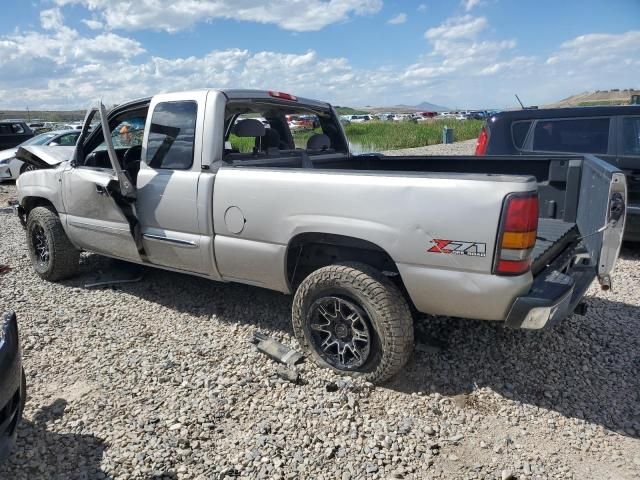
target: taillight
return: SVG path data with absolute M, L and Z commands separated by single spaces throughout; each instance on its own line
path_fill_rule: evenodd
M 486 154 L 487 145 L 488 141 L 488 135 L 487 130 L 485 126 L 483 126 L 477 140 L 475 152 L 475 156 L 482 156 Z
M 293 95 L 286 93 L 274 91 L 269 91 L 269 95 L 275 98 L 276 98 L 293 101 L 297 101 L 297 97 Z
M 536 242 L 538 222 L 538 198 L 536 193 L 528 193 L 524 194 L 514 193 L 507 196 L 503 212 L 497 246 L 494 273 L 501 275 L 519 275 L 528 271 L 531 266 L 531 254 Z

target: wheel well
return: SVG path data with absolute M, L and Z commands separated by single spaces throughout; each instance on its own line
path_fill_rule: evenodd
M 57 211 L 54 205 L 48 200 L 41 197 L 25 197 L 22 202 L 22 207 L 25 212 L 25 216 L 28 216 L 29 212 L 35 208 L 41 206 L 46 207 L 53 211 L 53 212 L 57 214 Z
M 390 255 L 383 249 L 374 243 L 354 237 L 322 233 L 304 233 L 296 236 L 289 243 L 286 258 L 286 270 L 287 280 L 292 291 L 296 290 L 301 281 L 312 272 L 325 266 L 345 261 L 354 261 L 366 264 L 386 274 L 403 292 L 411 305 L 409 298 L 396 265 Z

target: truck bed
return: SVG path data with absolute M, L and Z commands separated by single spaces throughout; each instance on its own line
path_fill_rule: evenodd
M 534 275 L 543 269 L 572 242 L 578 238 L 578 231 L 575 223 L 563 221 L 563 220 L 547 218 L 539 218 L 537 237 L 532 256 L 533 261 L 532 268 Z

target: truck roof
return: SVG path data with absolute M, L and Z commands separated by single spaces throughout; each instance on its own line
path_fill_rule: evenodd
M 507 111 L 503 111 L 492 115 L 493 118 L 508 119 L 515 119 L 513 120 L 526 119 L 555 118 L 580 117 L 609 116 L 614 115 L 636 115 L 640 114 L 640 105 L 622 105 L 618 106 L 590 106 L 559 108 L 533 109 L 526 109 Z
M 214 91 L 223 93 L 228 99 L 232 100 L 253 99 L 278 100 L 278 98 L 271 95 L 269 90 L 245 89 L 227 89 L 204 88 L 200 89 L 190 90 L 178 92 L 164 92 L 167 93 L 186 93 L 192 91 Z M 307 105 L 322 108 L 330 108 L 330 104 L 326 102 L 300 97 L 296 96 L 296 101 L 284 101 L 293 104 Z M 144 97 L 126 102 L 117 106 L 118 109 L 132 104 L 137 104 L 146 101 L 150 101 L 152 97 Z

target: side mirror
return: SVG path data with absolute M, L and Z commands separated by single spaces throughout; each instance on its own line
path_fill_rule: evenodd
M 57 142 L 51 142 L 47 145 L 50 146 L 58 146 L 61 145 Z

